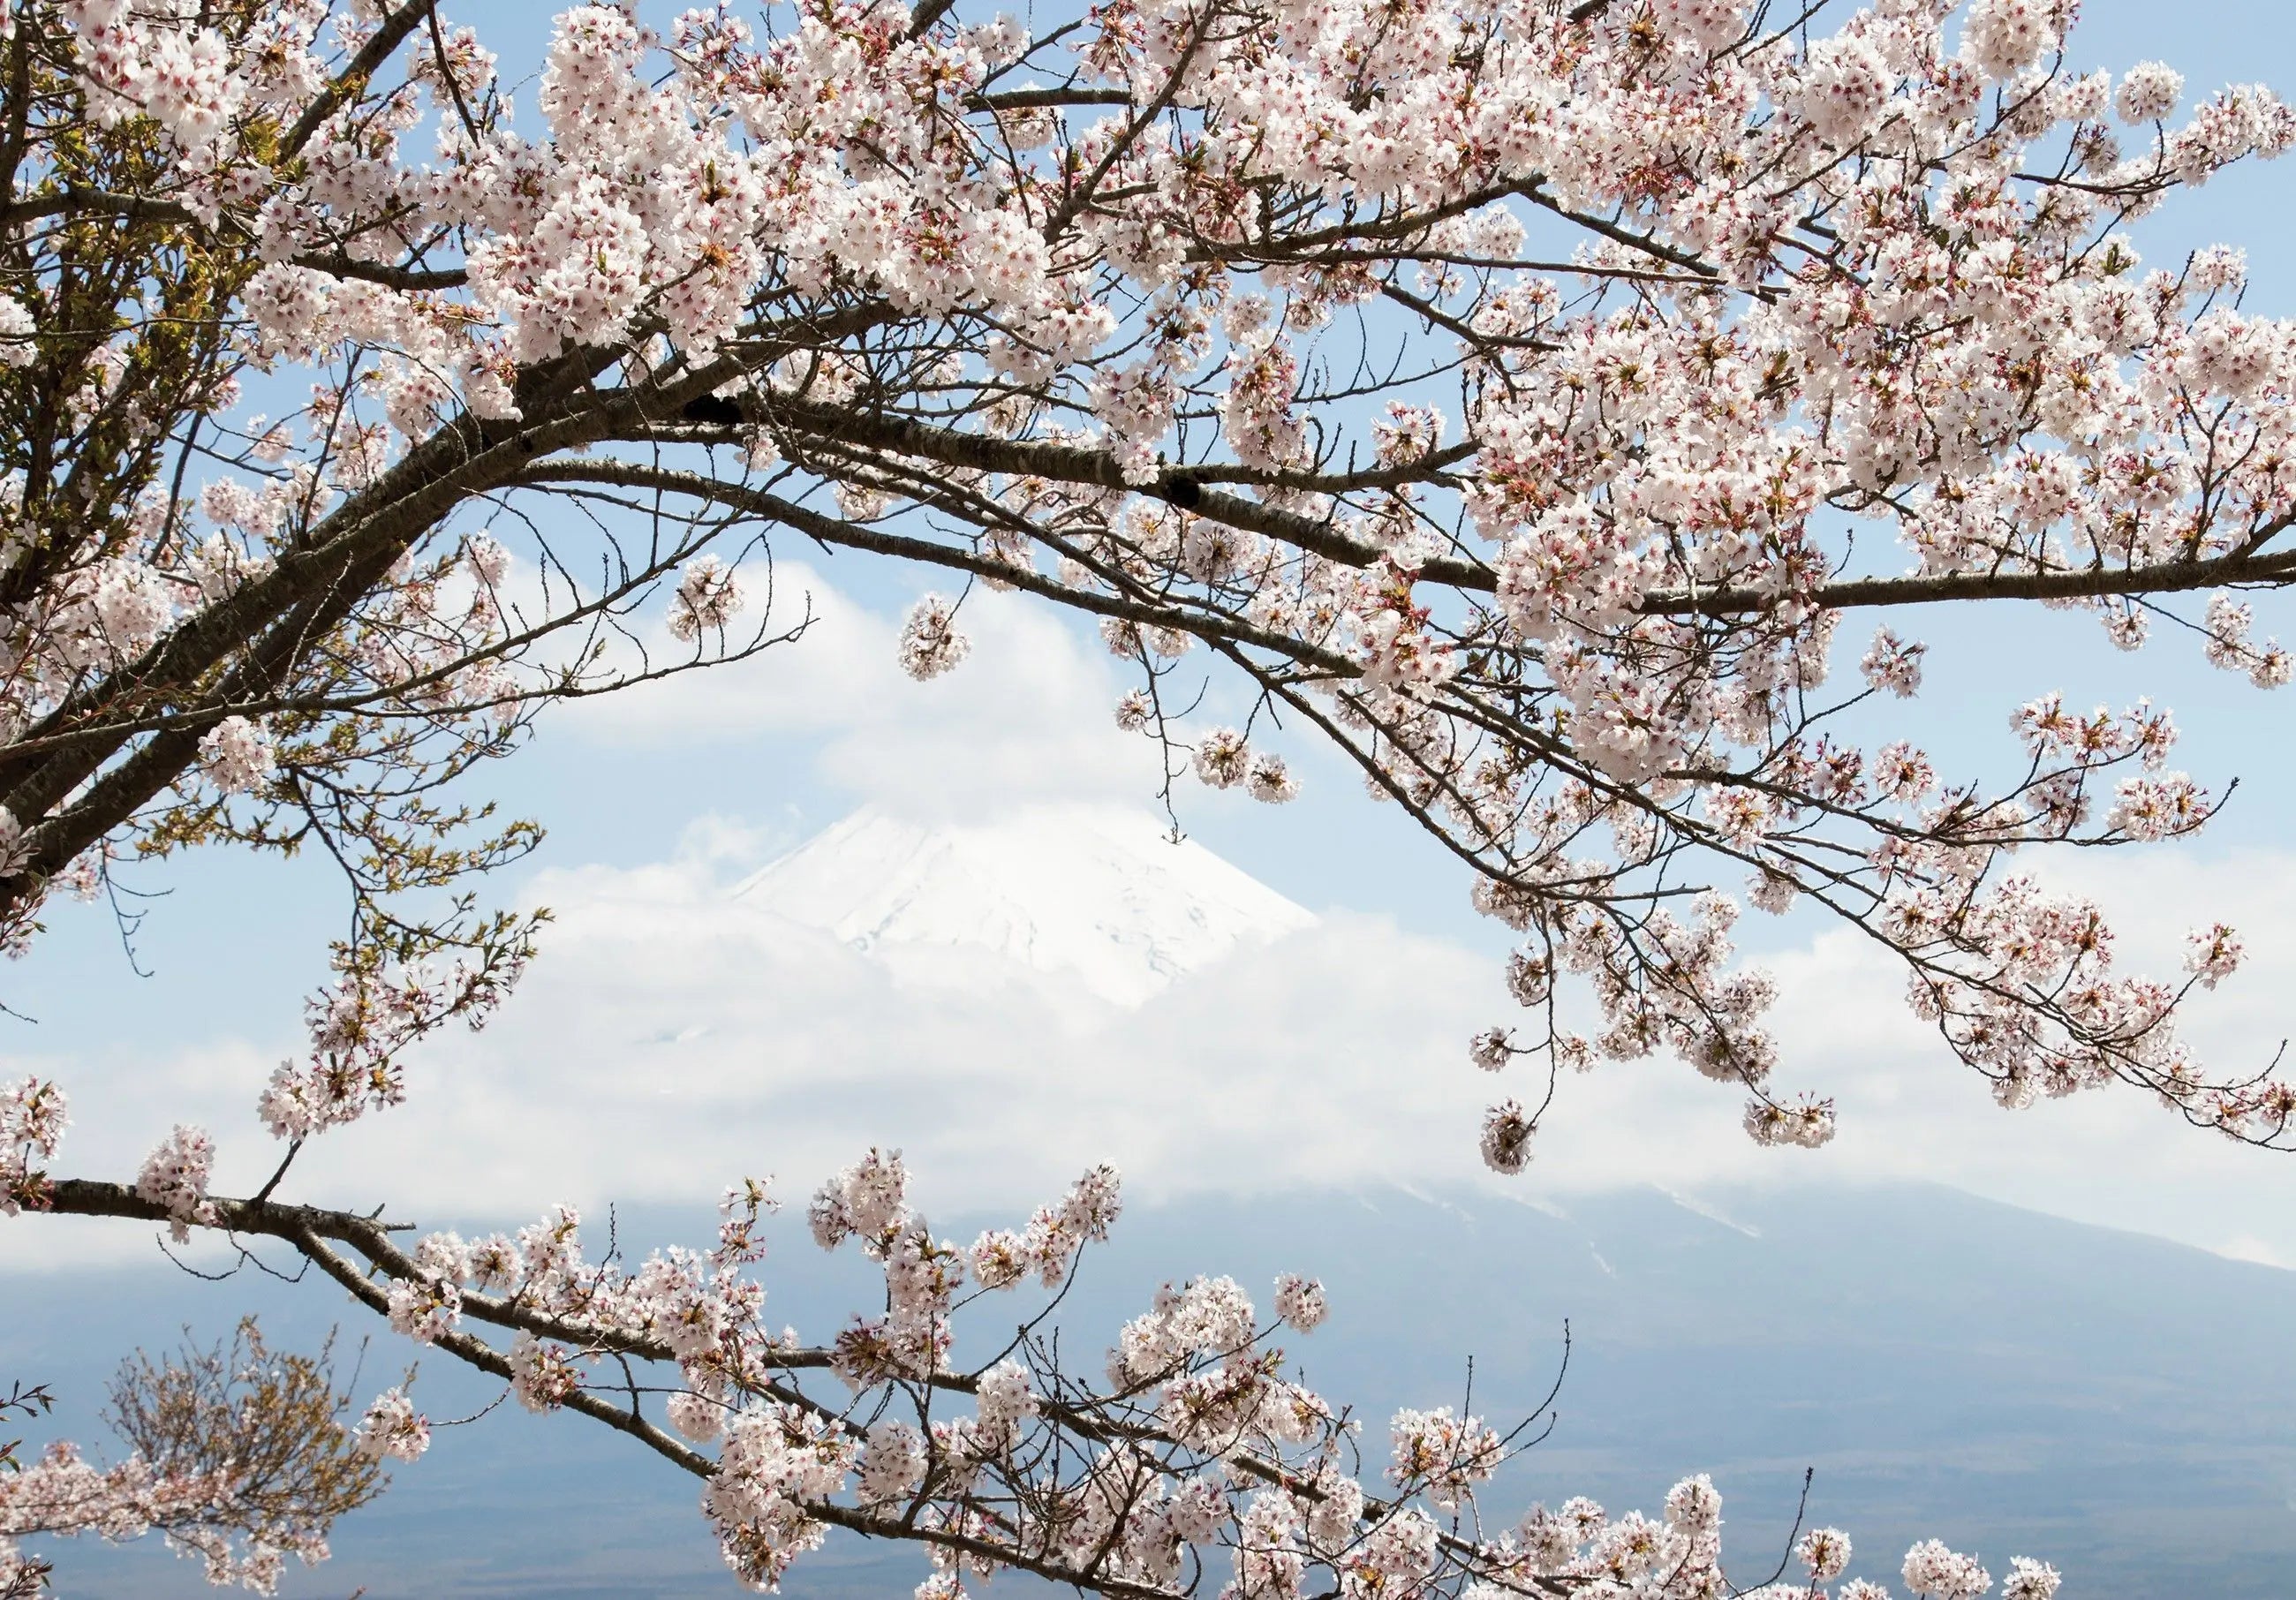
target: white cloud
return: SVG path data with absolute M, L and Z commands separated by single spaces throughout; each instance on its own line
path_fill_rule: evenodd
M 767 619 L 775 629 L 804 628 L 800 637 L 730 666 L 685 673 L 578 704 L 563 720 L 566 732 L 607 749 L 699 756 L 714 746 L 769 739 L 813 743 L 809 763 L 816 775 L 848 792 L 942 816 L 975 812 L 1027 795 L 1136 797 L 1155 788 L 1155 751 L 1113 727 L 1113 707 L 1122 690 L 1113 661 L 1067 619 L 1028 597 L 975 587 L 959 616 L 974 648 L 955 670 L 925 684 L 909 680 L 896 663 L 899 619 L 865 608 L 810 566 L 783 561 L 776 566 Z M 648 644 L 658 659 L 673 659 L 681 647 L 659 634 Z
M 1488 956 L 1347 911 L 1185 976 L 1136 1010 L 1103 1004 L 991 951 L 955 952 L 929 972 L 884 961 L 726 892 L 761 842 L 726 819 L 705 819 L 672 859 L 629 870 L 592 867 L 545 875 L 533 891 L 558 910 L 544 959 L 488 1032 L 445 1039 L 416 1057 L 409 1104 L 317 1142 L 298 1177 L 302 1197 L 434 1216 L 535 1212 L 551 1201 L 706 1199 L 735 1177 L 775 1172 L 798 1194 L 873 1144 L 904 1148 L 933 1208 L 1033 1205 L 1095 1161 L 1115 1161 L 1140 1193 L 1267 1192 L 1306 1183 L 1491 1184 L 1472 1152 L 1481 1108 L 1505 1093 L 1536 1099 L 1523 1068 L 1495 1081 L 1467 1065 L 1465 1037 L 1500 1015 L 1498 978 Z M 1899 978 L 1853 932 L 1833 931 L 1768 964 L 1779 975 L 1787 1083 L 1836 1097 L 1842 1133 L 1821 1153 L 1762 1151 L 1737 1129 L 1738 1095 L 1669 1060 L 1608 1064 L 1562 1083 L 1519 1200 L 1652 1182 L 1697 1205 L 1702 1186 L 1924 1178 L 2068 1217 L 2163 1235 L 2251 1260 L 2296 1261 L 2296 1163 L 2189 1129 L 2141 1095 L 2108 1091 L 2005 1114 L 1903 1007 Z M 168 1065 L 161 1095 L 140 1063 L 81 1063 L 70 1071 L 86 1130 L 68 1148 L 73 1171 L 126 1171 L 175 1119 L 204 1119 L 224 1136 L 218 1186 L 243 1193 L 277 1156 L 248 1114 L 273 1057 L 232 1044 L 190 1052 Z M 2184 924 L 2227 910 L 2267 911 L 2296 885 L 2296 859 L 2259 856 L 2212 865 L 2162 862 L 2120 885 L 2151 917 L 2131 942 L 2174 946 Z M 2260 1045 L 2296 975 L 2296 939 L 2264 920 L 2251 937 L 2252 967 L 2194 1020 L 2217 1057 Z
M 807 1186 L 874 1144 L 903 1147 L 936 1206 L 1037 1203 L 1095 1161 L 1111 1160 L 1153 1190 L 1272 1189 L 1305 1180 L 1469 1172 L 1478 1090 L 1458 1049 L 1483 973 L 1449 946 L 1401 935 L 1380 919 L 1341 917 L 1187 976 L 1136 1009 L 1094 1002 L 988 951 L 955 983 L 946 964 L 923 982 L 834 939 L 660 870 L 571 876 L 548 887 L 561 914 L 548 959 L 489 1032 L 426 1056 L 408 1106 L 329 1139 L 327 1171 L 341 1199 L 421 1187 L 433 1207 L 531 1210 L 557 1198 L 700 1198 L 740 1176 L 773 1171 Z
M 2251 1234 L 2237 1235 L 2219 1245 L 2216 1252 L 2227 1258 L 2284 1269 L 2296 1267 L 2296 1260 L 2266 1241 Z
M 1485 1078 L 1465 1064 L 1464 1038 L 1496 1013 L 1496 978 L 1486 956 L 1345 912 L 1275 943 L 1247 948 L 1131 1011 L 1097 1003 L 991 952 L 925 980 L 726 894 L 720 869 L 697 849 L 651 867 L 554 874 L 535 887 L 559 912 L 545 959 L 488 1032 L 437 1045 L 418 1059 L 410 1104 L 321 1142 L 307 1179 L 346 1203 L 391 1194 L 434 1209 L 531 1210 L 555 1198 L 701 1198 L 737 1176 L 774 1170 L 806 1185 L 873 1143 L 904 1147 L 941 1206 L 1033 1202 L 1090 1161 L 1112 1159 L 1153 1192 L 1273 1189 L 1304 1181 L 1482 1182 L 1471 1146 L 1481 1106 L 1504 1092 L 1533 1097 L 1529 1080 Z M 1820 1153 L 1758 1150 L 1736 1128 L 1737 1095 L 1669 1060 L 1608 1065 L 1560 1086 L 1526 1195 L 1647 1182 L 1680 1191 L 1734 1182 L 1923 1177 L 2070 1216 L 2152 1232 L 2255 1259 L 2296 1258 L 2296 1167 L 2185 1128 L 2141 1095 L 2108 1092 L 2003 1114 L 1903 1009 L 1895 976 L 1851 934 L 1837 932 L 1775 962 L 1792 1084 L 1837 1097 L 1842 1135 Z M 183 1101 L 236 1112 L 217 1125 L 239 1128 L 268 1062 L 242 1049 L 188 1056 L 176 1074 Z M 2266 994 L 2284 989 L 2296 950 L 2267 939 L 2249 981 Z M 2266 862 L 2225 870 L 2267 896 Z M 2205 897 L 2216 874 L 2186 872 Z

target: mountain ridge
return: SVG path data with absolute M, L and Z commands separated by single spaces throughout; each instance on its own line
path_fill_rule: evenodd
M 1226 1272 L 1263 1305 L 1276 1271 L 1324 1277 L 1333 1315 L 1313 1336 L 1284 1341 L 1312 1385 L 1357 1406 L 1374 1458 L 1394 1406 L 1450 1404 L 1509 1421 L 1540 1404 L 1562 1370 L 1553 1434 L 1508 1471 L 1490 1498 L 1497 1515 L 1586 1492 L 1616 1511 L 1654 1508 L 1678 1475 L 1707 1470 L 1723 1490 L 1735 1565 L 1759 1573 L 1785 1545 L 1806 1468 L 1817 1469 L 1808 1517 L 1850 1530 L 1861 1573 L 1888 1581 L 1910 1541 L 1934 1535 L 2002 1570 L 2013 1553 L 2048 1558 L 2067 1573 L 2066 1600 L 2152 1600 L 2161 1594 L 2276 1600 L 2296 1558 L 2296 1451 L 2274 1397 L 2296 1383 L 2296 1274 L 1918 1183 L 1712 1185 L 1682 1200 L 1649 1185 L 1550 1196 L 1371 1182 L 1248 1201 L 1207 1196 L 1136 1203 L 1085 1261 L 1059 1317 L 1086 1370 L 1162 1278 Z M 474 1427 L 447 1429 L 377 1507 L 338 1530 L 338 1558 L 289 1592 L 339 1595 L 365 1582 L 372 1600 L 712 1596 L 734 1594 L 679 1473 L 651 1473 L 618 1437 L 504 1407 Z M 325 1285 L 184 1278 L 157 1261 L 141 1271 L 0 1280 L 53 1304 L 0 1336 L 0 1374 L 54 1382 L 70 1411 L 60 1428 L 86 1432 L 111 1360 L 188 1321 L 207 1338 L 253 1304 L 283 1346 L 308 1345 L 340 1304 Z M 868 1296 L 872 1272 L 852 1251 L 824 1257 L 785 1214 L 762 1269 L 772 1318 L 822 1337 Z M 790 1575 L 791 1600 L 853 1600 L 905 1592 L 922 1569 L 916 1553 L 840 1542 Z M 85 1546 L 58 1549 L 75 1595 L 175 1600 L 203 1592 L 194 1564 Z M 708 1207 L 620 1209 L 626 1247 L 708 1237 Z M 435 1418 L 475 1412 L 496 1390 L 426 1361 L 421 1403 Z M 961 1242 L 1013 1215 L 934 1213 L 935 1232 Z M 368 1358 L 368 1388 L 393 1376 L 412 1349 L 385 1334 Z M 984 1315 L 955 1359 L 985 1361 L 1000 1337 Z M 440 1218 L 425 1225 L 496 1226 L 519 1218 Z

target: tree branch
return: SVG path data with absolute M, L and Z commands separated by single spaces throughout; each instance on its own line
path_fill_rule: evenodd
M 1848 580 L 1820 586 L 1805 598 L 1824 611 L 1889 607 L 1968 600 L 2042 600 L 2136 596 L 2235 586 L 2285 586 L 2296 580 L 2296 550 L 2266 555 L 2237 554 L 2199 561 L 2180 561 L 2142 567 L 2100 567 L 2074 571 L 1958 573 Z M 1725 588 L 1695 595 L 1666 591 L 1647 595 L 1637 609 L 1644 614 L 1723 617 L 1770 611 L 1790 596 L 1776 592 Z

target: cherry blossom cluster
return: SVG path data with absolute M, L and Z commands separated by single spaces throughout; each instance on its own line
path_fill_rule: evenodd
M 303 1059 L 281 1062 L 258 1099 L 258 1116 L 275 1137 L 300 1140 L 401 1102 L 405 1096 L 403 1055 L 413 1045 L 455 1020 L 480 1028 L 517 981 L 523 961 L 459 960 L 442 972 L 422 964 L 390 965 L 353 951 L 338 955 L 336 981 L 307 1002 L 306 1025 L 311 1048 Z
M 170 1232 L 179 1244 L 188 1240 L 192 1224 L 213 1225 L 218 1218 L 207 1199 L 214 1153 L 214 1140 L 203 1128 L 178 1124 L 165 1141 L 147 1155 L 134 1186 L 139 1197 L 166 1210 L 170 1218 Z
M 353 1432 L 359 1452 L 372 1458 L 390 1458 L 409 1463 L 419 1459 L 428 1449 L 431 1436 L 428 1418 L 416 1412 L 404 1388 L 394 1387 L 381 1393 L 372 1401 Z
M 721 632 L 742 611 L 744 599 L 738 578 L 717 556 L 703 554 L 686 564 L 672 601 L 668 626 L 673 637 L 690 641 L 709 632 Z
M 69 1103 L 62 1088 L 53 1082 L 29 1077 L 0 1085 L 0 1216 L 14 1216 L 24 1210 L 43 1209 L 48 1195 L 48 1179 L 43 1164 L 54 1157 L 69 1123 Z
M 960 664 L 970 652 L 971 640 L 955 627 L 955 607 L 941 595 L 928 594 L 916 602 L 905 619 L 898 643 L 898 665 L 911 677 L 922 682 L 943 675 Z

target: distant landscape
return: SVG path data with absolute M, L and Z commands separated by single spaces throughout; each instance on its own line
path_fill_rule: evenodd
M 2292 0 L 0 0 L 0 1600 L 2296 1600 L 2296 9 Z
M 1461 1404 L 1470 1378 L 1477 1412 L 1513 1417 L 1553 1386 L 1570 1321 L 1570 1357 L 1548 1440 L 1501 1479 L 1489 1510 L 1509 1522 L 1531 1501 L 1590 1493 L 1615 1510 L 1653 1507 L 1681 1473 L 1710 1471 L 1725 1494 L 1726 1535 L 1742 1582 L 1761 1578 L 1787 1538 L 1805 1468 L 1816 1469 L 1808 1516 L 1852 1532 L 1861 1571 L 1887 1580 L 1912 1539 L 1934 1533 L 2002 1568 L 2014 1553 L 2053 1560 L 2079 1600 L 2284 1596 L 2296 1548 L 2296 1451 L 2286 1398 L 2296 1391 L 2296 1275 L 1917 1186 L 1595 1195 L 1553 1214 L 1488 1197 L 1378 1192 L 1134 1207 L 1106 1249 L 1090 1254 L 1062 1317 L 1067 1338 L 1096 1352 L 1163 1276 L 1193 1268 L 1232 1273 L 1263 1302 L 1275 1271 L 1311 1270 L 1329 1284 L 1335 1315 L 1322 1331 L 1290 1341 L 1311 1383 L 1359 1401 L 1367 1455 L 1385 1456 L 1385 1415 L 1398 1404 Z M 667 1600 L 737 1594 L 694 1507 L 696 1486 L 601 1430 L 505 1407 L 467 1428 L 449 1428 L 376 1506 L 340 1526 L 332 1563 L 288 1576 L 283 1595 L 423 1600 Z M 75 1279 L 0 1278 L 0 1296 L 33 1295 L 57 1311 L 36 1329 L 11 1322 L 0 1370 L 50 1379 L 65 1404 L 60 1429 L 100 1438 L 89 1413 L 127 1329 L 223 1333 L 242 1304 L 259 1303 L 273 1331 L 308 1340 L 347 1308 L 326 1284 L 202 1284 L 155 1255 L 147 1266 Z M 819 1338 L 866 1286 L 856 1259 L 823 1258 L 788 1215 L 766 1268 L 769 1317 Z M 62 1549 L 63 1594 L 90 1600 L 208 1595 L 195 1567 L 145 1545 Z M 923 1572 L 916 1555 L 843 1542 L 800 1567 L 783 1589 L 798 1600 L 900 1595 Z M 434 1421 L 494 1398 L 434 1358 L 416 1390 Z M 621 1236 L 644 1247 L 701 1232 L 703 1213 L 622 1212 Z M 414 1349 L 384 1333 L 367 1354 L 368 1387 L 396 1374 Z M 947 1218 L 936 1227 L 961 1240 L 994 1218 Z

